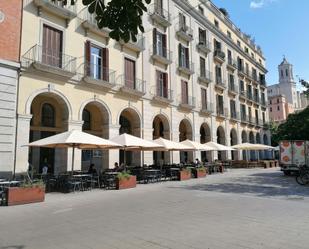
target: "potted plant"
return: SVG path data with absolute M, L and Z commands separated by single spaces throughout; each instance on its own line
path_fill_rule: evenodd
M 201 178 L 206 177 L 207 172 L 205 167 L 202 166 L 202 167 L 195 168 L 194 173 L 195 178 Z
M 130 174 L 130 172 L 126 171 L 122 172 L 120 172 L 117 174 L 116 181 L 116 189 L 120 190 L 121 189 L 135 188 L 136 186 L 136 176 Z
M 26 181 L 22 183 L 19 187 L 8 187 L 6 190 L 6 202 L 8 206 L 15 205 L 26 204 L 30 203 L 43 202 L 45 199 L 45 185 L 43 181 L 39 180 L 35 182 Z
M 184 168 L 180 170 L 179 173 L 179 181 L 187 180 L 191 179 L 191 169 L 189 168 Z

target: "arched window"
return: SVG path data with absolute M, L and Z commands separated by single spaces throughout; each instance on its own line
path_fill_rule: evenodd
M 55 112 L 54 108 L 51 104 L 46 103 L 42 105 L 41 122 L 42 126 L 47 127 L 55 127 Z
M 91 130 L 91 114 L 88 110 L 84 109 L 83 112 L 82 117 L 84 122 L 83 125 L 83 130 Z

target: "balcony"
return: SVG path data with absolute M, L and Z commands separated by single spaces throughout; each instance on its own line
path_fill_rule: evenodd
M 259 128 L 261 128 L 265 125 L 264 124 L 263 120 L 260 119 L 256 119 L 256 123 L 255 126 Z
M 110 68 L 101 68 L 97 66 L 99 65 L 89 64 L 86 63 L 82 65 L 83 71 L 83 78 L 82 78 L 85 83 L 95 85 L 99 87 L 107 88 L 109 89 L 115 86 L 115 76 L 116 72 L 113 70 L 108 69 Z
M 178 99 L 179 104 L 179 108 L 189 110 L 189 111 L 195 108 L 195 102 L 196 104 L 195 97 L 189 96 L 185 97 L 185 96 L 180 95 Z
M 234 82 L 229 82 L 228 89 L 229 93 L 236 96 L 238 93 L 238 87 L 236 86 Z
M 151 4 L 148 9 L 148 13 L 152 19 L 152 20 L 161 25 L 164 27 L 168 27 L 171 26 L 171 17 L 169 12 L 158 5 L 156 4 Z
M 39 45 L 35 45 L 29 49 L 22 57 L 22 67 L 39 72 L 51 74 L 53 75 L 52 77 L 56 75 L 61 77 L 68 78 L 72 78 L 76 73 L 76 58 L 65 54 L 58 51 L 48 50 Z
M 246 73 L 245 75 L 245 71 L 243 67 L 238 65 L 238 75 L 242 77 L 245 77 Z
M 191 42 L 193 39 L 193 29 L 186 25 L 180 22 L 175 26 L 177 36 L 187 42 Z
M 68 21 L 71 20 L 77 16 L 76 11 L 76 3 L 75 5 L 71 5 L 69 4 L 65 6 L 62 1 L 42 0 L 33 0 L 34 6 L 35 4 L 38 8 L 38 12 L 40 16 L 40 14 L 42 9 L 46 11 L 64 19 Z
M 203 69 L 205 70 L 200 70 L 200 73 L 198 77 L 198 81 L 202 84 L 206 85 L 207 86 L 212 80 L 212 73 L 210 71 Z
M 178 71 L 182 73 L 187 75 L 191 75 L 194 74 L 194 64 L 192 62 L 182 61 L 180 59 L 178 66 Z
M 200 108 L 200 114 L 203 115 L 209 116 L 210 115 L 214 112 L 213 104 L 209 102 L 205 102 L 203 103 L 202 101 L 202 104 Z
M 206 54 L 206 55 L 211 52 L 211 43 L 209 41 L 205 40 L 206 41 L 199 41 L 196 46 L 198 51 L 199 51 Z
M 247 100 L 252 101 L 253 101 L 253 96 L 252 92 L 247 91 L 246 98 Z
M 253 101 L 257 104 L 261 103 L 260 102 L 260 97 L 258 95 L 254 95 L 253 97 Z
M 142 97 L 146 93 L 145 89 L 146 85 L 146 82 L 143 80 L 135 78 L 134 80 L 126 79 L 125 75 L 121 75 L 119 76 L 120 84 L 120 88 L 119 90 L 124 93 L 131 96 L 132 97 Z
M 141 34 L 140 34 L 136 36 L 137 40 L 135 43 L 133 40 L 130 39 L 126 44 L 123 40 L 121 40 L 119 42 L 123 48 L 124 47 L 125 47 L 133 51 L 138 52 L 143 52 L 141 51 L 145 50 L 145 37 Z
M 169 50 L 163 47 L 159 47 L 155 45 L 152 45 L 152 48 L 150 52 L 151 56 L 153 60 L 165 65 L 168 65 L 172 63 L 172 52 Z
M 109 35 L 110 31 L 109 29 L 105 27 L 101 29 L 98 28 L 95 14 L 91 14 L 89 13 L 87 8 L 84 8 L 78 15 L 78 16 L 81 21 L 81 25 L 86 31 L 86 36 L 89 31 L 90 31 L 96 34 L 105 38 L 109 39 Z
M 229 117 L 231 121 L 239 121 L 240 119 L 240 113 L 235 111 L 231 111 L 230 113 L 230 117 Z
M 214 53 L 214 59 L 218 62 L 222 64 L 223 62 L 224 64 L 225 58 L 225 53 L 223 51 L 219 50 L 215 50 Z
M 228 109 L 227 108 L 223 108 L 223 106 L 217 106 L 217 111 L 216 113 L 218 118 L 226 118 L 228 113 Z
M 248 123 L 250 126 L 254 126 L 255 124 L 255 119 L 251 116 L 249 114 L 248 119 Z
M 225 90 L 226 88 L 226 84 L 224 79 L 220 76 L 216 76 L 216 82 L 215 87 L 221 90 Z
M 247 124 L 249 121 L 249 119 L 247 115 L 242 113 L 240 115 L 240 119 L 243 124 Z
M 168 104 L 172 102 L 173 102 L 173 91 L 169 89 L 157 86 L 153 88 L 151 92 L 152 92 L 153 100 L 159 102 L 163 103 L 164 104 Z
M 259 82 L 260 86 L 265 89 L 267 87 L 266 84 L 265 78 L 260 78 L 258 82 Z
M 237 69 L 237 65 L 236 61 L 231 58 L 228 58 L 227 63 L 228 61 L 227 66 L 227 68 L 233 71 L 235 71 Z

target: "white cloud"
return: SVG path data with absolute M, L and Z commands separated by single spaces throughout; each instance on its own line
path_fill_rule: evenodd
M 255 9 L 263 8 L 265 5 L 279 1 L 277 0 L 253 0 L 255 1 L 251 1 L 250 4 L 250 8 Z

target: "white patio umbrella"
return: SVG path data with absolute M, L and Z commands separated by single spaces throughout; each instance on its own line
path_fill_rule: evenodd
M 234 150 L 234 148 L 227 146 L 214 142 L 211 141 L 204 144 L 212 148 L 212 150 L 217 151 L 230 151 Z
M 214 150 L 212 149 L 214 148 L 206 144 L 202 144 L 198 142 L 192 141 L 187 139 L 187 140 L 182 141 L 181 144 L 188 146 L 192 148 L 194 149 L 192 150 L 208 151 Z
M 169 151 L 181 151 L 192 150 L 192 147 L 178 142 L 176 142 L 162 138 L 158 138 L 158 139 L 152 141 L 154 142 L 162 146 L 163 146 L 164 150 Z
M 111 141 L 121 145 L 123 150 L 126 151 L 148 151 L 161 150 L 165 148 L 163 146 L 158 144 L 141 138 L 131 135 L 124 133 L 124 134 L 117 136 L 111 139 Z M 124 164 L 126 164 L 126 157 L 124 157 Z
M 38 140 L 27 145 L 27 146 L 32 147 L 36 147 L 59 148 L 73 148 L 72 155 L 72 167 L 71 169 L 73 174 L 74 166 L 75 148 L 82 149 L 117 149 L 123 147 L 119 144 L 90 134 L 77 130 L 72 130 L 58 134 L 42 139 Z

